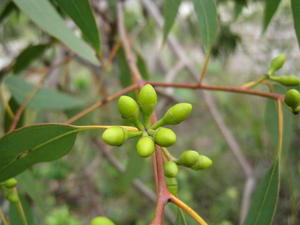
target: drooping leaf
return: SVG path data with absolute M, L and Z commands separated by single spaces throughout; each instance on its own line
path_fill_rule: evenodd
M 175 225 L 187 225 L 187 222 L 185 216 L 183 212 L 180 208 L 177 208 L 177 214 L 176 218 Z
M 266 0 L 265 3 L 264 13 L 263 26 L 263 31 L 265 31 L 270 23 L 272 19 L 278 8 L 281 1 L 282 0 Z
M 291 0 L 291 5 L 293 14 L 294 26 L 296 34 L 298 40 L 299 48 L 300 46 L 300 1 L 298 0 Z
M 94 52 L 92 48 L 89 46 L 82 40 L 75 36 L 75 34 L 68 28 L 63 20 L 54 8 L 49 2 L 48 0 L 13 0 L 14 2 L 21 10 L 26 15 L 43 30 L 59 40 L 65 44 L 73 51 L 80 56 L 89 61 L 95 64 L 99 64 Z
M 75 127 L 59 124 L 45 124 L 41 125 L 34 125 L 18 129 L 4 136 L 0 140 L 0 182 L 19 174 L 36 163 L 55 160 L 64 156 L 70 151 L 75 141 L 77 132 L 80 130 Z
M 4 118 L 4 130 L 6 133 L 9 129 L 11 125 L 12 121 L 12 119 L 7 112 L 8 111 L 5 111 Z M 12 97 L 9 101 L 8 103 L 13 113 L 17 113 L 15 112 L 19 109 L 19 105 L 16 100 Z M 24 120 L 24 114 L 22 114 L 16 126 L 16 128 L 18 128 L 22 126 L 23 126 Z
M 164 22 L 163 31 L 163 39 L 165 43 L 165 41 L 173 25 L 175 20 L 180 6 L 181 0 L 164 0 L 163 11 Z
M 254 194 L 252 199 L 251 206 L 247 215 L 244 225 L 271 225 L 274 214 L 275 214 L 278 197 L 279 192 L 280 180 L 280 173 L 279 169 L 280 165 L 280 161 L 276 160 L 272 166 L 266 174 L 261 182 L 257 187 Z
M 25 69 L 35 60 L 42 55 L 49 46 L 49 44 L 39 44 L 37 45 L 30 45 L 23 50 L 16 58 L 15 63 L 13 67 L 13 72 L 16 74 L 20 73 L 21 71 Z
M 47 89 L 42 87 L 31 100 L 27 107 L 38 109 L 51 110 L 60 110 L 74 108 L 79 106 L 83 104 L 82 101 L 74 97 L 52 90 Z M 34 85 L 30 84 L 31 83 L 26 82 L 20 78 L 15 76 L 6 76 L 4 81 L 10 91 L 19 104 L 23 103 L 23 102 L 32 91 L 34 89 Z
M 70 16 L 80 29 L 82 32 L 85 38 L 93 47 L 98 53 L 100 49 L 100 42 L 98 30 L 93 13 L 88 0 L 55 0 L 60 7 Z
M 203 46 L 206 51 L 209 51 L 216 40 L 218 27 L 216 6 L 214 0 L 193 0 L 195 12 L 196 12 L 197 17 L 200 30 L 200 37 Z
M 36 224 L 34 216 L 34 213 L 26 198 L 22 196 L 20 196 L 20 198 L 28 224 L 33 225 L 35 225 Z M 11 203 L 9 207 L 9 218 L 10 224 L 18 225 L 22 225 L 23 223 L 22 219 L 15 203 Z

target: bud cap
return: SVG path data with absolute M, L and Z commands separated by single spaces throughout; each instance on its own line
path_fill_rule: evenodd
M 298 90 L 294 89 L 291 89 L 287 91 L 285 95 L 284 102 L 293 109 L 295 109 L 300 103 L 300 94 Z
M 142 111 L 146 114 L 150 114 L 153 112 L 154 108 L 157 103 L 157 95 L 155 89 L 150 84 L 146 84 L 140 91 L 138 97 L 138 102 L 140 105 Z
M 118 104 L 118 108 L 120 113 L 122 117 L 122 118 L 126 119 L 130 121 L 135 121 L 133 120 L 138 119 L 139 115 L 139 107 L 136 101 L 132 98 L 128 96 L 121 96 L 119 99 Z
M 178 173 L 178 167 L 176 163 L 172 161 L 169 161 L 164 163 L 164 168 L 165 176 L 170 177 L 176 177 L 176 176 Z
M 115 223 L 111 221 L 111 220 L 106 217 L 96 217 L 92 219 L 90 225 L 115 225 Z
M 103 141 L 108 144 L 114 146 L 119 146 L 123 144 L 127 139 L 127 130 L 121 127 L 112 127 L 108 128 L 103 132 L 102 137 Z
M 197 162 L 192 166 L 192 169 L 197 170 L 205 169 L 211 167 L 212 165 L 213 164 L 211 159 L 206 156 L 202 155 L 199 155 Z
M 155 145 L 151 137 L 141 137 L 138 141 L 136 145 L 137 152 L 139 156 L 144 157 L 149 157 L 155 150 Z
M 187 119 L 187 118 L 190 114 L 192 109 L 192 105 L 188 103 L 180 103 L 171 107 L 165 114 L 162 119 L 165 125 L 174 125 L 178 124 L 183 121 Z
M 194 165 L 197 161 L 199 156 L 199 153 L 197 151 L 191 150 L 186 150 L 188 151 L 184 151 L 180 156 L 178 160 L 178 164 L 188 167 L 190 167 Z

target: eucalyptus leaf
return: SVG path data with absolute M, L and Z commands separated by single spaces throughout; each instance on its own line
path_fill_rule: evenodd
M 98 30 L 92 10 L 90 6 L 89 1 L 85 0 L 55 0 L 60 7 L 69 15 L 80 29 L 82 32 L 85 38 L 94 48 L 98 53 L 100 50 L 100 42 Z
M 263 26 L 263 31 L 265 31 L 270 23 L 272 19 L 278 8 L 281 1 L 282 0 L 266 0 L 265 3 L 264 13 Z
M 163 11 L 164 20 L 163 33 L 163 37 L 164 43 L 173 25 L 177 15 L 180 6 L 181 0 L 164 0 Z
M 35 109 L 54 110 L 60 110 L 74 108 L 83 105 L 83 101 L 74 97 L 52 90 L 44 88 L 41 88 L 35 95 L 27 106 Z M 18 77 L 14 76 L 6 76 L 4 80 L 5 84 L 19 104 L 23 103 L 24 101 L 34 88 L 34 85 L 27 82 Z
M 39 44 L 37 45 L 30 45 L 28 46 L 16 57 L 14 66 L 13 67 L 13 72 L 16 74 L 20 73 L 21 71 L 25 69 L 35 60 L 41 56 L 50 45 L 48 44 Z
M 273 164 L 266 174 L 261 182 L 257 187 L 254 194 L 251 202 L 251 206 L 247 215 L 244 225 L 271 225 L 276 209 L 278 199 L 280 183 L 280 170 L 279 172 L 280 162 L 278 158 Z
M 216 40 L 218 27 L 216 5 L 214 0 L 193 0 L 194 6 L 195 11 L 197 16 L 198 22 L 200 29 L 200 37 L 203 46 L 206 51 L 210 51 L 211 47 L 212 47 Z
M 41 125 L 34 125 L 18 129 L 4 136 L 0 140 L 0 182 L 17 175 L 33 165 L 40 162 L 45 162 L 55 160 L 64 156 L 70 151 L 75 141 L 77 133 L 80 129 L 71 126 L 59 124 L 45 124 Z
M 92 48 L 89 46 L 82 40 L 75 36 L 75 35 L 66 25 L 64 21 L 55 9 L 48 0 L 13 0 L 15 4 L 19 7 L 24 14 L 25 14 L 36 24 L 43 30 L 48 33 L 62 42 L 78 55 L 87 60 L 95 64 L 99 64 L 99 63 Z
M 291 0 L 292 13 L 293 13 L 294 26 L 296 34 L 298 40 L 299 48 L 300 46 L 300 1 L 298 0 Z

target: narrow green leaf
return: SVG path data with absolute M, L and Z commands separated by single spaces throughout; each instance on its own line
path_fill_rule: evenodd
M 64 156 L 70 151 L 75 141 L 77 132 L 80 130 L 74 127 L 60 124 L 44 124 L 42 125 L 34 125 L 18 129 L 4 136 L 0 140 L 0 182 L 17 175 L 33 165 L 37 163 L 55 160 Z
M 48 0 L 13 0 L 18 7 L 35 23 L 43 30 L 56 38 L 61 41 L 65 44 L 73 51 L 80 56 L 89 61 L 95 64 L 99 64 L 94 52 L 91 47 L 90 47 L 82 40 L 76 37 L 74 33 L 66 26 L 63 20 L 54 8 L 49 2 Z
M 293 14 L 294 26 L 296 34 L 298 40 L 299 48 L 300 46 L 300 1 L 298 0 L 291 0 L 291 5 Z
M 6 0 L 3 0 L 0 4 L 0 25 L 4 20 L 4 19 L 8 17 L 15 9 L 16 11 L 16 7 L 14 3 Z
M 5 132 L 9 131 L 10 125 L 11 127 L 12 119 L 8 114 L 7 111 L 5 111 L 4 118 L 4 130 Z M 19 109 L 19 105 L 16 100 L 12 97 L 12 99 L 11 97 L 8 103 L 14 114 Z M 20 118 L 16 127 L 17 128 L 21 127 L 22 125 L 23 127 L 24 119 L 24 114 L 22 114 Z
M 180 6 L 181 0 L 164 0 L 163 13 L 164 18 L 163 37 L 163 38 L 164 43 L 173 25 L 175 20 Z
M 65 94 L 60 93 L 53 90 L 50 90 L 42 87 L 32 99 L 27 106 L 35 109 L 54 110 L 60 110 L 74 108 L 82 105 L 84 103 L 78 99 Z M 19 104 L 20 104 L 25 100 L 29 93 L 33 90 L 34 86 L 18 77 L 14 76 L 6 76 L 4 80 L 5 84 Z
M 216 6 L 214 0 L 193 0 L 194 4 L 194 8 L 198 19 L 198 21 L 200 28 L 200 36 L 202 43 L 203 46 L 206 51 L 209 51 L 216 40 L 218 27 Z
M 279 169 L 280 165 L 280 161 L 276 160 L 265 176 L 261 182 L 257 187 L 253 196 L 250 209 L 246 218 L 244 225 L 271 225 L 273 217 L 275 213 L 277 204 L 280 182 L 280 173 Z
M 278 8 L 281 1 L 282 0 L 266 0 L 265 3 L 264 13 L 263 26 L 263 30 L 264 32 L 267 28 Z
M 13 72 L 16 74 L 20 73 L 20 72 L 28 67 L 33 61 L 41 56 L 49 46 L 49 44 L 39 44 L 37 45 L 30 45 L 23 50 L 16 58 L 15 63 L 13 67 Z
M 187 225 L 187 222 L 185 216 L 183 212 L 180 208 L 177 208 L 177 214 L 176 218 L 175 225 Z
M 80 29 L 82 32 L 85 38 L 94 48 L 98 53 L 100 50 L 100 42 L 98 30 L 93 13 L 88 0 L 55 0 L 62 9 L 70 16 Z

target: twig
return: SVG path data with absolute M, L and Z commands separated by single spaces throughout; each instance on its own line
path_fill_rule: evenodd
M 240 155 L 244 156 L 241 158 L 236 156 L 236 158 L 240 166 L 243 168 L 243 160 L 240 159 L 244 158 L 248 168 L 250 168 L 251 174 L 247 179 L 252 177 L 253 170 L 249 163 L 246 159 L 242 152 L 240 147 L 228 128 L 225 124 L 221 115 L 218 111 L 215 104 L 210 97 L 208 93 L 202 93 L 204 99 L 210 111 L 214 111 L 215 112 L 212 116 L 230 148 L 233 153 L 234 153 L 233 149 L 235 149 L 235 152 L 239 152 L 239 156 Z M 192 76 L 197 80 L 197 73 L 190 64 L 183 49 L 173 35 L 169 35 L 168 42 L 170 46 L 177 56 L 185 65 L 185 66 L 189 71 Z M 164 27 L 163 26 L 163 19 L 154 3 L 149 0 L 142 0 L 142 2 L 146 8 L 154 18 L 160 28 Z M 241 206 L 243 207 L 241 211 L 245 210 L 249 207 L 250 201 Z M 249 188 L 246 194 L 252 194 L 253 188 Z M 228 139 L 227 136 L 232 137 L 232 139 Z M 224 135 L 226 132 L 226 136 Z
M 100 107 L 108 103 L 122 95 L 127 93 L 130 91 L 134 90 L 139 86 L 136 84 L 132 84 L 134 85 L 129 86 L 126 88 L 119 91 L 112 95 L 105 98 L 99 102 L 94 104 L 88 108 L 81 112 L 77 114 L 71 118 L 65 122 L 70 124 L 74 122 L 88 114 L 99 107 Z
M 123 173 L 125 172 L 125 169 L 121 164 L 116 157 L 113 156 L 107 146 L 97 140 L 92 140 L 93 144 L 100 150 L 102 154 L 107 160 L 118 172 Z M 147 187 L 138 179 L 134 179 L 132 183 L 133 187 L 144 196 L 150 200 L 150 201 L 155 202 L 156 200 L 156 196 L 154 192 Z M 166 212 L 166 216 L 170 222 L 174 223 L 174 219 L 175 217 L 171 211 L 167 209 Z
M 203 81 L 205 77 L 207 70 L 210 58 L 210 50 L 205 57 L 204 63 L 202 69 L 200 73 L 199 81 L 200 85 Z

